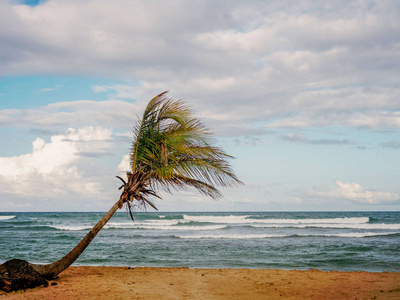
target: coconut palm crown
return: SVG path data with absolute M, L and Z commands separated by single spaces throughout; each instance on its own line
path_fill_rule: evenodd
M 235 175 L 227 159 L 232 158 L 221 149 L 212 145 L 211 133 L 199 119 L 193 117 L 190 109 L 183 101 L 166 98 L 166 91 L 151 100 L 145 110 L 142 118 L 134 128 L 134 136 L 130 158 L 132 172 L 127 172 L 128 182 L 119 177 L 123 182 L 124 189 L 120 199 L 120 207 L 126 202 L 130 212 L 132 206 L 144 206 L 149 205 L 156 209 L 150 198 L 159 197 L 158 190 L 162 189 L 169 192 L 171 188 L 179 189 L 193 187 L 203 194 L 217 199 L 222 196 L 216 186 L 228 186 L 242 184 Z

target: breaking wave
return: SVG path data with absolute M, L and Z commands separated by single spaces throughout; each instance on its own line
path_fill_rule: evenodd
M 288 224 L 290 225 L 278 225 L 274 224 L 268 225 L 264 224 L 260 225 L 251 225 L 251 227 L 258 228 L 283 228 L 287 227 L 296 228 L 327 228 L 346 229 L 344 228 L 353 229 L 368 229 L 366 230 L 380 229 L 384 230 L 387 229 L 392 230 L 396 230 L 400 229 L 400 224 L 372 224 L 368 223 L 358 224 L 352 224 L 348 223 L 340 224 L 323 224 L 317 223 L 316 224 L 294 225 Z
M 363 224 L 369 222 L 369 217 L 329 218 L 323 219 L 264 219 L 258 219 L 252 218 L 248 215 L 238 216 L 233 215 L 227 216 L 197 216 L 183 215 L 184 220 L 195 222 L 210 223 L 218 223 L 241 224 L 250 224 L 254 223 L 271 224 Z
M 156 225 L 137 225 L 133 224 L 129 226 L 123 225 L 117 225 L 109 224 L 111 225 L 106 225 L 106 228 L 131 229 L 138 229 L 159 230 L 193 230 L 197 231 L 210 230 L 217 230 L 226 228 L 228 226 L 222 225 L 217 225 L 195 226 L 178 226 L 168 225 L 164 226 Z
M 87 230 L 92 228 L 93 226 L 88 225 L 86 226 L 80 225 L 82 226 L 76 225 L 54 225 L 50 226 L 47 226 L 53 228 L 60 230 L 70 231 L 74 231 Z
M 13 215 L 11 216 L 0 216 L 0 220 L 7 220 L 12 219 L 16 217 L 17 216 Z
M 300 237 L 332 237 L 355 238 L 360 238 L 378 236 L 392 235 L 396 235 L 400 234 L 400 232 L 383 233 L 365 232 L 363 233 L 349 233 L 327 234 L 296 234 L 292 235 L 266 234 L 248 234 L 216 235 L 176 235 L 175 237 L 182 239 L 256 239 L 277 238 Z

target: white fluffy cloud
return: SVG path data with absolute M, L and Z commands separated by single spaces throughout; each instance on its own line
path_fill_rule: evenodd
M 121 173 L 124 173 L 130 170 L 130 155 L 128 154 L 125 155 L 124 154 L 117 168 Z
M 52 136 L 51 141 L 47 143 L 42 138 L 37 138 L 32 144 L 32 152 L 18 156 L 12 157 L 0 157 L 0 184 L 2 193 L 23 196 L 33 195 L 40 198 L 55 197 L 64 197 L 70 194 L 81 196 L 95 195 L 99 196 L 101 184 L 92 178 L 83 176 L 83 171 L 78 169 L 77 164 L 82 158 L 81 154 L 90 153 L 98 153 L 110 147 L 111 130 L 102 128 L 85 127 L 77 130 L 70 128 L 63 134 Z
M 400 195 L 392 192 L 372 191 L 367 188 L 362 187 L 359 183 L 345 183 L 340 181 L 336 181 L 338 188 L 333 190 L 311 190 L 307 193 L 311 196 L 324 198 L 335 199 L 344 199 L 349 200 L 356 203 L 367 204 L 377 204 L 388 203 L 400 200 Z

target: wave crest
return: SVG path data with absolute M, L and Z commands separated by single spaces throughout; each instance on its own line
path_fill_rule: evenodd
M 16 217 L 17 216 L 13 215 L 11 216 L 0 216 L 0 220 L 7 220 L 12 219 Z
M 363 224 L 369 222 L 369 217 L 355 217 L 333 218 L 317 219 L 319 218 L 311 219 L 255 219 L 248 215 L 238 216 L 233 215 L 225 216 L 195 216 L 183 215 L 184 219 L 185 220 L 194 222 L 213 223 L 244 224 L 260 223 L 265 224 L 325 224 Z
M 395 235 L 399 235 L 400 232 L 383 233 L 371 232 L 366 232 L 362 233 L 356 232 L 358 233 L 346 233 L 324 234 L 303 234 L 285 235 L 281 235 L 275 234 L 277 235 L 267 234 L 254 234 L 242 235 L 238 234 L 226 235 L 178 235 L 174 237 L 182 239 L 257 239 L 278 238 L 282 238 L 293 237 L 291 238 L 300 237 L 332 237 L 355 238 L 359 238 L 379 236 Z

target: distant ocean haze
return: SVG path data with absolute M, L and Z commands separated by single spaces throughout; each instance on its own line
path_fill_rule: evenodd
M 400 271 L 400 212 L 251 212 L 157 213 L 136 213 L 134 223 L 126 212 L 118 212 L 113 217 L 74 264 L 81 265 L 180 267 L 185 266 L 193 268 L 269 268 L 306 270 L 312 268 L 323 270 L 354 271 Z M 20 258 L 36 263 L 47 263 L 57 260 L 70 251 L 101 217 L 105 213 L 63 213 L 0 213 L 0 263 L 12 258 Z

